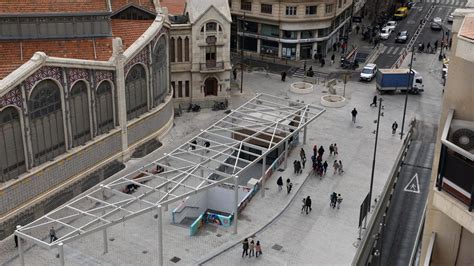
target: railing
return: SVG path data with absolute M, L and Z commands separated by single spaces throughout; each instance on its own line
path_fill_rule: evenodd
M 200 66 L 200 70 L 203 71 L 210 71 L 223 70 L 224 68 L 224 62 L 208 61 L 205 63 L 201 63 Z

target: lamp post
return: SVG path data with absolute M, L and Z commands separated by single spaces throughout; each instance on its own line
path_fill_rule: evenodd
M 379 106 L 377 124 L 376 131 L 376 135 L 374 149 L 373 159 L 372 168 L 370 185 L 369 198 L 369 206 L 368 208 L 370 213 L 373 185 L 375 167 L 378 139 L 379 128 L 381 113 L 383 98 L 379 98 Z
M 242 29 L 243 27 L 242 34 L 241 50 L 240 56 L 241 72 L 240 92 L 243 93 L 243 63 L 244 51 L 245 33 L 246 28 L 245 25 L 245 18 L 246 14 L 244 11 L 242 22 L 240 22 L 244 25 L 241 25 Z M 238 24 L 240 25 L 240 23 Z
M 401 131 L 400 135 L 400 139 L 402 139 L 404 134 L 404 128 L 406 112 L 408 96 L 408 92 L 412 87 L 413 82 L 414 74 L 412 71 L 412 67 L 414 55 L 415 53 L 415 48 L 414 50 L 415 45 L 412 46 L 412 52 L 409 67 L 409 75 L 405 98 L 404 110 L 403 115 Z

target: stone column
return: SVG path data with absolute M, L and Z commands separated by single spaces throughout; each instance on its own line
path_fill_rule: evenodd
M 125 79 L 125 73 L 124 66 L 125 58 L 123 54 L 123 48 L 122 39 L 117 37 L 113 41 L 113 56 L 115 56 L 116 74 L 117 104 L 118 102 L 117 106 L 119 125 L 121 129 L 121 137 L 122 149 L 124 160 L 128 159 L 128 153 L 127 155 L 128 145 L 127 118 L 126 109 Z

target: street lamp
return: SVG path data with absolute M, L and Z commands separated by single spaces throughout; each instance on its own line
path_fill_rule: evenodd
M 241 77 L 240 92 L 243 93 L 243 62 L 244 52 L 245 34 L 245 29 L 246 31 L 245 23 L 246 25 L 245 19 L 246 13 L 244 12 L 242 21 L 241 22 L 244 25 L 241 25 L 242 29 L 243 27 L 242 34 L 241 51 L 240 56 Z M 239 24 L 240 27 L 240 22 Z
M 372 194 L 373 187 L 374 173 L 375 167 L 376 155 L 378 140 L 379 127 L 380 121 L 381 113 L 383 98 L 379 98 L 379 106 L 377 124 L 376 131 L 376 135 L 374 149 L 373 159 L 372 168 L 370 185 L 369 198 L 369 206 L 368 208 L 370 213 Z
M 412 71 L 412 67 L 415 51 L 414 47 L 416 46 L 414 44 L 412 47 L 412 52 L 409 67 L 409 74 L 407 87 L 405 95 L 405 100 L 403 116 L 402 123 L 401 131 L 400 135 L 400 139 L 402 139 L 404 134 L 404 128 L 406 112 L 408 96 L 408 92 L 412 87 L 414 75 L 414 72 Z

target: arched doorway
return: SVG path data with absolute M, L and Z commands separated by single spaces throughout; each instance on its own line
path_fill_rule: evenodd
M 213 77 L 210 77 L 205 80 L 204 88 L 204 92 L 205 96 L 209 96 L 212 95 L 217 96 L 218 92 L 218 83 L 217 79 Z

